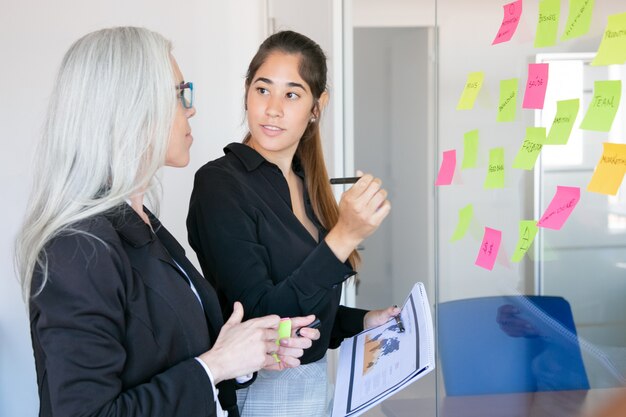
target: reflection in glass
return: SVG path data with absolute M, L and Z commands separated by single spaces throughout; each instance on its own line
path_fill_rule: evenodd
M 448 396 L 492 394 L 565 390 L 585 390 L 590 388 L 569 303 L 561 297 L 541 296 L 495 296 L 444 302 L 439 305 L 439 349 L 445 389 Z

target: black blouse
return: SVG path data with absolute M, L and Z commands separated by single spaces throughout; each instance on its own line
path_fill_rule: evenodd
M 187 222 L 189 241 L 197 255 L 204 274 L 217 290 L 224 316 L 228 317 L 232 311 L 232 304 L 236 301 L 242 302 L 246 318 L 275 314 L 285 317 L 315 314 L 322 322 L 320 339 L 304 352 L 302 363 L 309 363 L 320 359 L 329 347 L 338 347 L 342 340 L 363 330 L 363 317 L 367 311 L 340 306 L 342 282 L 355 273 L 349 265 L 338 260 L 324 241 L 327 232 L 315 216 L 305 186 L 304 199 L 306 213 L 319 231 L 319 243 L 315 241 L 293 212 L 288 184 L 279 168 L 262 157 L 258 152 L 244 144 L 233 143 L 224 148 L 225 156 L 206 164 L 196 173 Z M 304 174 L 295 160 L 294 171 L 303 179 Z

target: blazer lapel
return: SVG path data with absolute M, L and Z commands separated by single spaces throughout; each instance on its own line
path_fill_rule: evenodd
M 189 279 L 193 284 L 201 300 L 207 322 L 212 340 L 216 340 L 223 323 L 223 319 L 222 314 L 217 296 L 213 288 L 208 282 L 196 269 L 186 256 L 184 249 L 179 243 L 151 212 L 144 208 L 162 245 L 153 245 L 162 248 L 161 250 L 155 250 L 155 255 L 175 268 L 180 274 L 181 272 L 173 260 L 183 268 Z

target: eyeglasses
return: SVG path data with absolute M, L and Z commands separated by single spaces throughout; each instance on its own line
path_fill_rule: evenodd
M 193 89 L 193 82 L 186 82 L 182 81 L 179 85 L 175 86 L 182 104 L 183 108 L 190 109 L 193 105 L 193 100 L 194 96 Z

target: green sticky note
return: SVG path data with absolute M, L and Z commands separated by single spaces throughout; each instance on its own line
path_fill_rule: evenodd
M 487 176 L 484 185 L 484 189 L 489 189 L 504 188 L 504 147 L 498 147 L 490 150 L 489 157 L 489 163 L 487 172 Z
M 584 35 L 589 31 L 592 18 L 592 14 L 594 6 L 594 0 L 569 0 L 569 13 L 564 32 L 560 40 L 566 40 L 576 38 Z
M 526 253 L 532 244 L 537 233 L 538 229 L 537 225 L 535 220 L 521 220 L 519 226 L 519 239 L 517 243 L 515 251 L 511 260 L 513 262 L 519 262 L 523 257 Z
M 606 132 L 610 131 L 614 119 L 620 103 L 621 95 L 621 80 L 610 80 L 608 81 L 595 81 L 593 97 L 589 106 L 586 114 L 580 126 L 580 129 Z
M 472 204 L 469 204 L 463 208 L 459 212 L 459 221 L 455 230 L 455 231 L 450 240 L 452 242 L 459 240 L 465 235 L 468 229 L 473 216 L 473 208 Z
M 560 6 L 561 0 L 542 0 L 539 4 L 539 11 L 538 22 L 534 46 L 537 48 L 552 46 L 556 44 L 560 13 Z
M 546 140 L 546 144 L 553 145 L 565 145 L 568 141 L 579 110 L 579 99 L 571 99 L 569 100 L 565 100 L 557 101 L 557 111 Z
M 464 89 L 457 106 L 457 110 L 468 110 L 472 109 L 477 96 L 483 84 L 484 76 L 484 72 L 471 72 L 468 76 Z
M 526 132 L 526 137 L 523 142 L 521 147 L 517 154 L 513 163 L 513 168 L 528 170 L 532 170 L 536 162 L 538 156 L 546 139 L 546 129 L 542 127 L 527 127 Z
M 475 168 L 477 163 L 478 147 L 478 142 L 479 138 L 477 129 L 464 133 L 464 149 L 462 165 L 462 169 L 471 168 Z
M 625 13 L 617 14 L 609 16 L 607 26 L 596 56 L 590 65 L 595 66 L 618 64 L 622 64 L 626 62 L 626 11 Z
M 279 324 L 278 333 L 278 338 L 276 341 L 276 345 L 280 347 L 280 340 L 284 338 L 289 338 L 291 335 L 291 320 L 287 318 L 282 318 Z M 276 362 L 280 362 L 280 360 L 277 355 L 278 354 L 273 354 L 273 356 L 276 361 Z
M 517 77 L 512 79 L 504 80 L 500 81 L 500 98 L 498 107 L 497 122 L 503 122 L 514 121 L 515 119 L 517 103 L 518 83 Z

